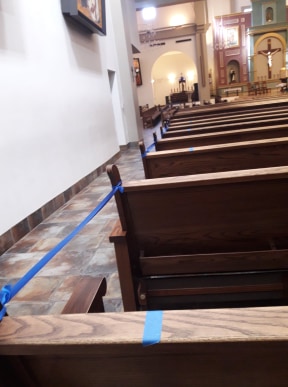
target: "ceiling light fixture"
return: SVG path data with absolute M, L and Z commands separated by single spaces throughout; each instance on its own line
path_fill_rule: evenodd
M 142 16 L 145 21 L 147 21 L 152 20 L 156 18 L 156 8 L 154 7 L 147 7 L 142 10 Z

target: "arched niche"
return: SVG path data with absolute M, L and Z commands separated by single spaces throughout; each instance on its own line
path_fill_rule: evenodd
M 180 51 L 170 51 L 158 57 L 152 66 L 151 75 L 154 101 L 155 105 L 164 105 L 167 101 L 166 97 L 170 96 L 170 93 L 179 91 L 179 79 L 182 75 L 186 80 L 185 85 L 185 90 L 189 91 L 193 91 L 195 83 L 198 83 L 198 78 L 196 64 L 188 55 Z
M 238 61 L 236 60 L 230 60 L 227 65 L 226 72 L 227 84 L 231 84 L 238 83 L 240 80 L 240 65 Z
M 260 36 L 256 41 L 254 45 L 254 80 L 258 81 L 265 80 L 275 80 L 280 78 L 281 68 L 286 66 L 285 60 L 286 48 L 286 41 L 281 35 L 277 33 L 270 32 Z

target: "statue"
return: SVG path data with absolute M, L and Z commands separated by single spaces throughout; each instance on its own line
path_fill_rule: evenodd
M 236 81 L 235 76 L 235 70 L 234 69 L 230 69 L 230 84 L 235 82 Z
M 179 90 L 180 88 L 180 84 L 182 89 L 181 91 L 184 92 L 184 86 L 186 85 L 186 81 L 185 76 L 184 78 L 181 72 L 181 75 L 179 79 Z

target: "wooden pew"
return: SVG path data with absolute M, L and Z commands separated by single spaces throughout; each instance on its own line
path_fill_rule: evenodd
M 143 122 L 143 128 L 147 128 L 154 127 L 161 119 L 162 121 L 162 113 L 169 109 L 169 105 L 163 106 L 158 105 L 157 107 L 156 105 L 152 107 L 145 110 L 142 110 L 141 115 Z M 171 114 L 174 114 L 174 109 Z
M 206 133 L 219 132 L 231 130 L 246 129 L 259 127 L 283 125 L 287 124 L 287 117 L 283 117 L 281 118 L 273 118 L 268 120 L 263 119 L 259 120 L 249 120 L 242 122 L 223 123 L 219 123 L 214 125 L 204 126 L 198 125 L 200 126 L 189 126 L 183 129 L 179 128 L 165 131 L 162 131 L 161 134 L 163 138 L 168 138 L 178 136 L 186 136 L 192 134 L 199 134 Z
M 287 358 L 288 354 L 288 308 L 284 306 L 261 308 L 205 310 L 164 311 L 160 344 L 143 346 L 143 334 L 146 321 L 146 312 L 96 314 L 92 315 L 28 316 L 14 318 L 10 317 L 4 318 L 0 325 L 0 360 L 1 378 L 0 385 L 4 387 L 26 386 L 49 387 L 62 386 L 77 387 L 106 386 L 145 387 L 150 386 L 253 387 L 286 387 L 288 376 Z
M 209 119 L 211 120 L 216 118 L 218 119 L 228 117 L 226 116 L 235 117 L 244 116 L 244 115 L 252 117 L 255 115 L 268 114 L 272 114 L 276 112 L 285 112 L 288 108 L 285 106 L 280 106 L 265 107 L 259 108 L 255 108 L 254 110 L 248 109 L 250 110 L 243 109 L 243 110 L 228 112 L 226 110 L 222 111 L 223 110 L 217 111 L 207 111 L 205 115 L 196 115 L 182 116 L 178 117 L 175 113 L 170 119 L 170 125 L 175 124 L 179 124 L 187 121 L 200 122 L 205 121 Z
M 275 167 L 284 165 L 288 165 L 288 136 L 282 138 L 268 139 L 225 144 L 195 147 L 145 153 L 145 147 L 143 142 L 139 143 L 140 150 L 142 157 L 144 171 L 146 179 L 152 179 L 162 177 L 181 176 L 185 175 L 229 171 L 235 171 L 243 169 Z
M 288 102 L 287 97 L 282 98 L 270 98 L 266 100 L 256 101 L 248 101 L 238 102 L 226 104 L 217 104 L 213 105 L 201 106 L 190 109 L 179 109 L 174 118 L 176 119 L 181 117 L 185 117 L 185 118 L 189 117 L 204 116 L 213 112 L 221 112 L 230 113 L 238 111 L 251 110 L 251 111 L 262 110 L 266 108 L 271 107 L 280 106 L 287 107 Z
M 226 114 L 222 116 L 214 116 L 214 115 L 210 117 L 208 114 L 204 120 L 203 118 L 195 120 L 195 119 L 182 120 L 181 122 L 175 122 L 170 119 L 169 124 L 169 130 L 183 129 L 189 127 L 194 128 L 192 127 L 197 127 L 201 126 L 201 127 L 223 123 L 235 122 L 237 123 L 244 122 L 249 120 L 253 121 L 266 119 L 269 122 L 270 119 L 278 118 L 287 117 L 288 113 L 286 108 L 283 112 L 283 110 L 264 111 L 255 113 L 250 113 L 230 115 Z
M 75 286 L 73 292 L 64 308 L 61 313 L 64 314 L 87 313 L 97 313 L 104 312 L 104 308 L 103 299 L 106 293 L 107 287 L 106 279 L 103 277 L 82 276 L 76 280 Z
M 288 203 L 287 199 L 288 179 L 288 167 L 281 167 L 195 175 L 171 177 L 158 179 L 133 181 L 123 184 L 123 192 L 117 192 L 115 196 L 120 219 L 109 238 L 114 243 L 123 302 L 125 311 L 144 309 L 169 309 L 253 306 L 283 304 L 287 304 L 288 234 Z M 121 181 L 117 166 L 106 167 L 113 187 Z
M 193 135 L 174 137 L 158 139 L 156 133 L 153 133 L 153 137 L 156 151 L 194 147 L 212 145 L 224 144 L 236 142 L 249 141 L 264 139 L 268 139 L 284 137 L 288 137 L 288 126 L 287 124 L 276 126 L 255 128 L 235 130 L 212 133 Z

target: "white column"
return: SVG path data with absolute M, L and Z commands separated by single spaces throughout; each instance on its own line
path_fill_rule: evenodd
M 196 42 L 196 54 L 197 59 L 196 62 L 198 74 L 198 83 L 199 99 L 202 104 L 204 100 L 209 101 L 210 99 L 209 75 L 208 64 L 208 60 L 206 38 L 206 33 L 209 27 L 207 5 L 206 1 L 196 1 L 195 4 L 195 13 L 197 17 Z

